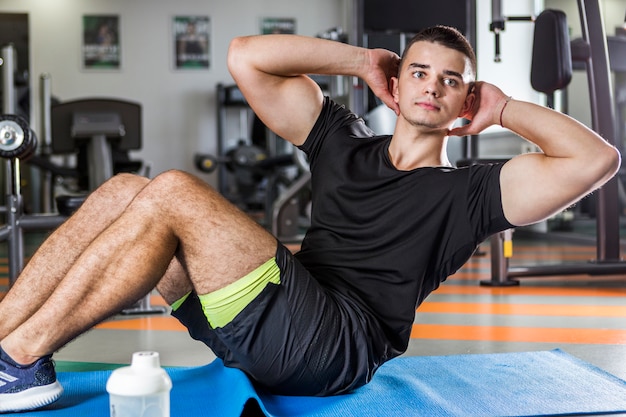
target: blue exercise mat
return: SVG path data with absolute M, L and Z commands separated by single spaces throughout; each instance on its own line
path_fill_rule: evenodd
M 190 368 L 166 368 L 174 383 L 171 398 L 171 417 L 196 416 L 240 416 L 247 401 L 255 401 L 266 415 L 276 417 L 321 416 L 383 416 L 387 417 L 428 416 L 512 416 L 577 415 L 626 412 L 626 382 L 591 365 L 558 350 L 541 352 L 396 358 L 381 367 L 370 384 L 350 394 L 325 398 L 272 396 L 255 389 L 246 376 L 240 371 L 224 367 L 219 359 L 206 366 Z M 58 378 L 65 388 L 65 394 L 58 402 L 40 411 L 23 413 L 19 416 L 72 416 L 109 417 L 108 396 L 105 390 L 106 381 L 112 371 L 91 371 L 87 372 L 60 372 Z

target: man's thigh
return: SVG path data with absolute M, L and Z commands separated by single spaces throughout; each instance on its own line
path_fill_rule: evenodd
M 178 239 L 178 245 L 175 255 L 180 262 L 187 277 L 193 284 L 193 288 L 200 294 L 210 293 L 226 286 L 252 271 L 273 256 L 276 250 L 276 239 L 248 215 L 227 200 L 208 184 L 200 179 L 182 171 L 172 170 L 159 175 L 146 186 L 131 205 L 142 216 L 147 211 L 153 214 L 153 227 L 164 229 Z

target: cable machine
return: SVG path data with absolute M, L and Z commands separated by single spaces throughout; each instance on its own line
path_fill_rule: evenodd
M 618 182 L 617 175 L 597 191 L 597 214 L 596 259 L 587 263 L 516 267 L 509 267 L 508 259 L 504 257 L 504 247 L 507 233 L 501 233 L 491 238 L 492 279 L 481 284 L 497 286 L 515 285 L 520 283 L 512 278 L 539 276 L 588 274 L 593 275 L 604 275 L 626 273 L 626 264 L 620 257 Z M 611 84 L 611 73 L 606 35 L 600 8 L 599 0 L 577 0 L 582 32 L 582 39 L 571 43 L 572 60 L 583 63 L 586 69 L 589 89 L 592 124 L 592 129 L 602 136 L 607 142 L 615 146 L 617 136 Z M 492 21 L 491 28 L 495 36 L 496 61 L 499 61 L 500 48 L 499 41 L 499 34 L 504 28 L 504 22 L 508 19 L 502 15 L 501 0 L 492 0 Z

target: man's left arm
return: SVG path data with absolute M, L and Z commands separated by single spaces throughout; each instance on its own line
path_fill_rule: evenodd
M 509 223 L 520 226 L 535 223 L 543 220 L 568 207 L 604 184 L 615 175 L 620 165 L 620 153 L 593 131 L 569 116 L 532 103 L 509 99 L 497 87 L 484 83 L 477 83 L 473 111 L 466 115 L 474 126 L 465 131 L 482 130 L 491 124 L 499 124 L 537 145 L 543 152 L 525 154 L 514 157 L 503 166 L 500 177 L 503 211 Z M 458 134 L 460 130 L 456 129 L 452 132 Z

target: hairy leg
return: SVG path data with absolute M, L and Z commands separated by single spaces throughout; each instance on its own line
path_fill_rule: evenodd
M 189 279 L 186 271 L 176 256 L 174 257 L 167 269 L 164 275 L 159 282 L 156 287 L 158 291 L 167 303 L 167 304 L 171 305 L 193 290 L 193 285 Z
M 126 174 L 121 174 L 113 178 L 92 193 L 77 212 L 59 227 L 40 247 L 25 267 L 17 280 L 0 304 L 0 341 L 35 313 L 47 299 L 86 247 L 107 227 L 119 216 L 137 194 L 148 182 L 147 178 Z
M 160 175 L 143 188 L 121 216 L 102 232 L 82 253 L 41 308 L 1 342 L 6 352 L 19 362 L 28 363 L 54 351 L 95 324 L 120 310 L 152 289 L 168 270 L 174 276 L 182 277 L 181 268 L 189 276 L 180 282 L 184 286 L 190 282 L 199 294 L 208 293 L 231 284 L 275 255 L 277 241 L 259 225 L 229 203 L 215 191 L 199 179 L 178 171 L 171 171 Z M 180 262 L 180 266 L 169 266 L 174 255 Z

